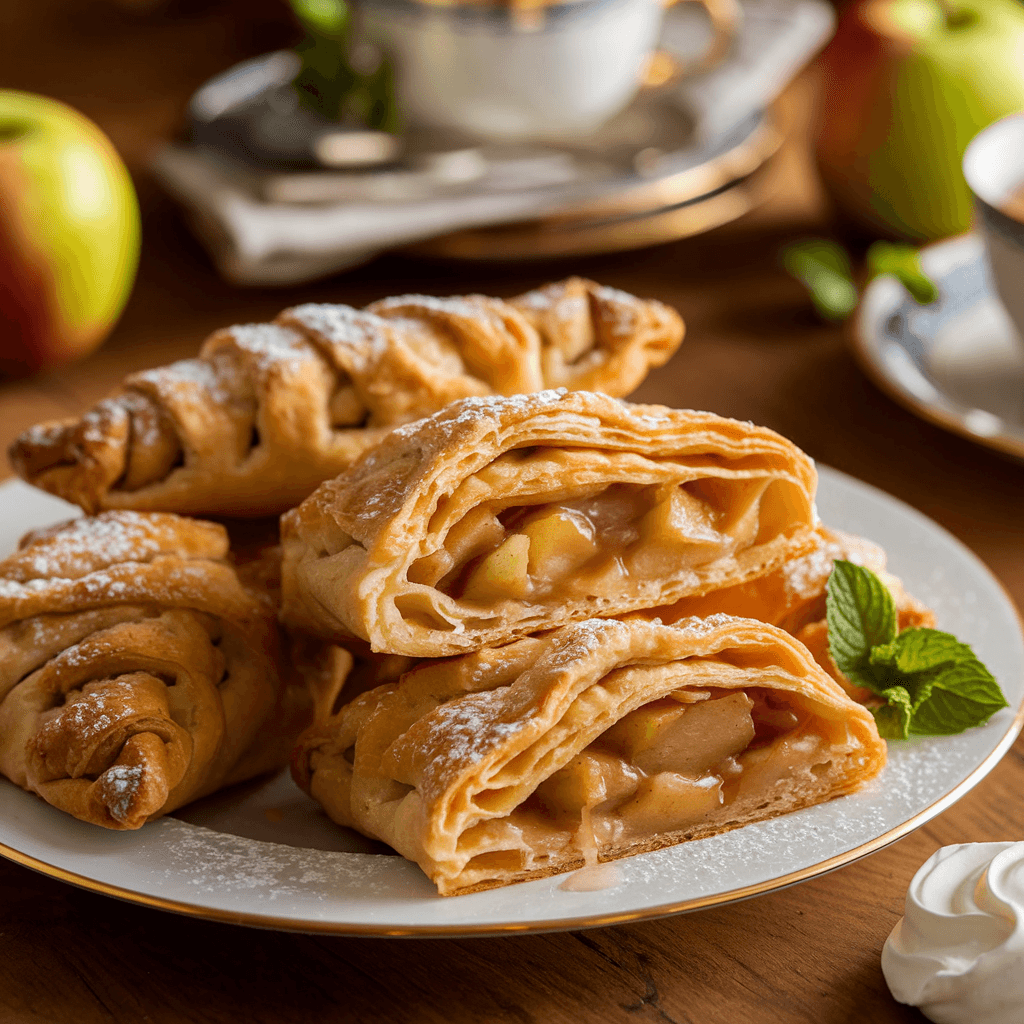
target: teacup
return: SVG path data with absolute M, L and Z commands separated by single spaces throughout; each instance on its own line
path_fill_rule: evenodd
M 978 226 L 983 237 L 996 290 L 1020 337 L 1024 339 L 1024 112 L 1001 119 L 979 133 L 967 147 L 963 162 L 964 175 L 975 197 Z
M 545 5 L 419 2 L 415 0 L 363 0 L 360 6 L 366 37 L 385 46 L 396 64 L 396 92 L 402 112 L 414 123 L 448 129 L 482 138 L 514 141 L 559 139 L 590 134 L 627 105 L 639 90 L 647 63 L 657 42 L 664 12 L 663 0 L 573 0 Z M 693 69 L 709 67 L 725 54 L 742 16 L 738 0 L 693 0 L 705 7 L 712 25 L 712 41 Z

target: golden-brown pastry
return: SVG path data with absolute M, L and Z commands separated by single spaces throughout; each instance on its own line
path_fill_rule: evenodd
M 445 298 L 406 296 L 383 300 L 361 311 L 343 305 L 309 304 L 285 310 L 274 323 L 239 326 L 214 333 L 197 357 L 129 376 L 120 392 L 100 403 L 81 418 L 40 424 L 23 433 L 9 451 L 13 466 L 26 481 L 76 503 L 88 512 L 117 508 L 241 516 L 276 515 L 296 505 L 321 482 L 336 475 L 395 426 L 431 414 L 455 399 L 473 395 L 528 393 L 550 385 L 592 389 L 622 396 L 640 384 L 650 367 L 664 364 L 682 341 L 683 323 L 672 308 L 575 278 L 506 301 L 480 296 Z
M 540 358 L 543 387 L 602 392 L 619 398 L 630 393 L 642 383 L 651 368 L 663 365 L 680 346 L 684 326 L 674 310 L 658 302 L 637 299 L 629 294 L 576 276 L 507 300 L 537 331 L 541 341 Z M 496 393 L 510 394 L 507 388 L 493 388 Z
M 595 616 L 606 617 L 658 606 L 760 577 L 813 544 L 815 472 L 811 461 L 790 442 L 770 430 L 704 413 L 631 405 L 589 392 L 549 391 L 526 396 L 464 400 L 429 418 L 398 429 L 346 473 L 326 483 L 282 520 L 283 618 L 287 624 L 333 642 L 350 634 L 370 641 L 373 650 L 416 657 L 446 656 L 504 643 L 527 634 Z
M 850 700 L 798 642 L 781 630 L 752 620 L 716 616 L 669 626 L 647 621 L 592 620 L 455 659 L 429 662 L 329 715 L 330 700 L 322 701 L 316 721 L 302 739 L 292 765 L 297 780 L 337 822 L 384 841 L 421 866 L 444 895 L 498 886 L 711 835 L 849 793 L 877 775 L 887 757 L 870 712 Z
M 899 579 L 886 571 L 886 554 L 880 546 L 863 538 L 819 525 L 812 550 L 786 562 L 770 573 L 749 582 L 697 597 L 687 597 L 669 607 L 647 610 L 635 614 L 669 623 L 684 618 L 722 613 L 753 618 L 779 626 L 799 638 L 822 665 L 855 700 L 866 700 L 872 697 L 870 691 L 854 685 L 834 664 L 829 654 L 826 614 L 826 587 L 835 559 L 850 561 L 868 568 L 882 580 L 892 595 L 897 614 L 898 630 L 916 627 L 935 627 L 934 613 L 906 591 Z
M 297 735 L 308 721 L 308 698 L 282 683 L 274 603 L 265 592 L 244 585 L 228 559 L 226 532 L 219 525 L 157 513 L 112 512 L 27 535 L 16 553 L 0 563 L 0 772 L 75 817 L 113 829 L 133 829 L 215 789 L 284 764 Z
M 365 641 L 353 640 L 332 644 L 298 632 L 292 632 L 290 636 L 290 659 L 306 688 L 308 695 L 322 720 L 362 694 L 386 683 L 396 682 L 405 673 L 424 661 L 399 655 L 372 652 Z

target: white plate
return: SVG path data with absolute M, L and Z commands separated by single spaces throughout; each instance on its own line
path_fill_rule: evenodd
M 617 862 L 619 884 L 600 892 L 563 891 L 564 875 L 461 897 L 440 898 L 416 866 L 333 824 L 283 775 L 271 781 L 238 787 L 134 832 L 112 832 L 76 821 L 0 779 L 0 853 L 46 874 L 125 899 L 202 917 L 284 929 L 345 933 L 433 935 L 567 929 L 653 917 L 751 896 L 815 876 L 883 847 L 940 813 L 980 780 L 1011 744 L 1021 725 L 1024 694 L 1024 642 L 1015 608 L 993 576 L 972 553 L 932 521 L 883 493 L 833 471 L 822 470 L 818 502 L 826 523 L 872 538 L 888 549 L 891 567 L 916 594 L 935 608 L 940 626 L 969 642 L 1000 682 L 1011 706 L 994 716 L 987 725 L 955 737 L 925 738 L 890 744 L 890 761 L 879 779 L 860 793 L 735 831 Z M 0 486 L 0 545 L 11 548 L 22 531 L 61 519 L 75 510 L 18 482 Z
M 879 387 L 923 418 L 976 442 L 1019 458 L 1024 458 L 1024 347 L 992 287 L 981 238 L 974 233 L 926 247 L 922 252 L 922 266 L 939 288 L 939 299 L 931 305 L 918 305 L 896 279 L 885 275 L 869 283 L 854 322 L 854 348 L 862 367 Z

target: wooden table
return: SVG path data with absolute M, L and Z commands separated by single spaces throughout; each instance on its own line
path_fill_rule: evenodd
M 290 30 L 276 7 L 242 17 L 250 6 L 177 4 L 173 18 L 139 19 L 102 4 L 53 0 L 18 0 L 0 7 L 0 84 L 48 93 L 76 104 L 109 132 L 138 176 L 146 238 L 138 282 L 126 312 L 104 349 L 82 364 L 29 381 L 0 385 L 0 442 L 40 419 L 79 412 L 113 386 L 124 372 L 192 354 L 209 331 L 234 322 L 267 320 L 285 305 L 311 300 L 363 303 L 402 291 L 510 294 L 571 271 L 675 304 L 688 322 L 688 338 L 675 360 L 645 385 L 637 397 L 754 420 L 785 433 L 817 459 L 885 489 L 942 523 L 987 561 L 1019 604 L 1024 603 L 1024 468 L 932 427 L 892 403 L 864 379 L 849 354 L 842 329 L 817 323 L 801 291 L 776 266 L 779 245 L 822 224 L 825 209 L 812 174 L 804 131 L 787 149 L 776 172 L 777 194 L 769 206 L 739 223 L 700 238 L 641 252 L 545 266 L 457 266 L 390 257 L 334 280 L 285 291 L 238 291 L 217 280 L 206 257 L 142 171 L 147 151 L 177 128 L 189 90 L 232 61 L 279 44 Z M 8 863 L 0 864 L 0 1020 L 14 1024 L 62 1020 L 306 1024 L 316 1021 L 475 1022 L 674 1022 L 678 1024 L 877 1024 L 924 1019 L 888 995 L 879 965 L 881 944 L 900 915 L 907 883 L 923 860 L 944 843 L 1021 838 L 1024 744 L 1020 741 L 999 766 L 956 806 L 897 844 L 834 873 L 754 900 L 669 919 L 571 934 L 460 940 L 374 940 L 278 934 L 187 919 L 84 892 Z M 810 73 L 786 99 L 805 125 L 816 82 Z

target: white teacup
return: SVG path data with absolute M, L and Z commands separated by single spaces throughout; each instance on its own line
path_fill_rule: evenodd
M 664 10 L 663 0 L 574 0 L 542 6 L 418 2 L 414 0 L 363 0 L 360 6 L 367 37 L 385 46 L 396 64 L 396 90 L 401 110 L 413 123 L 449 129 L 487 139 L 516 140 L 577 137 L 591 133 L 628 104 L 639 89 L 649 57 L 656 46 Z M 712 43 L 694 66 L 705 67 L 722 58 L 738 26 L 741 12 L 738 0 L 694 0 L 704 6 L 712 23 Z
M 963 162 L 964 175 L 974 195 L 978 226 L 983 236 L 996 290 L 1020 337 L 1024 340 L 1024 112 L 1001 119 L 979 133 L 967 147 Z

